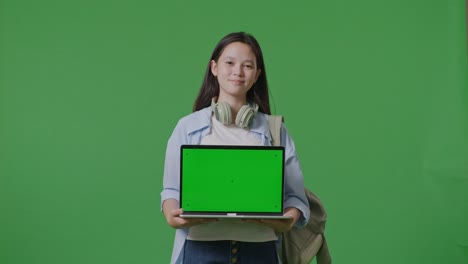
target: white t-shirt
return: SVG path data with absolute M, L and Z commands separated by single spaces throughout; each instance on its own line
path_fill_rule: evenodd
M 194 226 L 190 227 L 187 239 L 192 240 L 206 241 L 225 240 L 233 240 L 249 242 L 262 242 L 276 240 L 278 239 L 273 229 L 266 226 L 248 223 L 238 219 L 219 219 L 219 221 Z M 210 133 L 200 140 L 202 145 L 261 145 L 261 141 L 247 129 L 240 128 L 234 125 L 229 125 L 227 126 L 220 123 L 213 115 L 212 120 L 212 125 Z M 238 195 L 242 195 L 241 191 Z

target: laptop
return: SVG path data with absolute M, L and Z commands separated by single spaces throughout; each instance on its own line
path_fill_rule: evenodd
M 278 146 L 244 146 L 222 145 L 182 145 L 180 152 L 180 205 L 184 212 L 180 217 L 187 218 L 225 218 L 288 219 L 290 216 L 283 216 L 284 163 L 284 147 Z

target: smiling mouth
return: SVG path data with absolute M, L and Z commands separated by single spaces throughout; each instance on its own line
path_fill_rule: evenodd
M 233 84 L 238 85 L 240 85 L 244 83 L 244 81 L 242 80 L 230 80 Z

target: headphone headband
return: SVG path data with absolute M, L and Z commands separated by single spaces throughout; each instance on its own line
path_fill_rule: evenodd
M 228 125 L 232 123 L 232 116 L 231 109 L 230 105 L 226 102 L 217 102 L 217 97 L 212 97 L 211 107 L 215 115 L 216 119 L 225 125 Z M 252 120 L 260 107 L 254 102 L 253 106 L 248 105 L 243 105 L 239 110 L 236 117 L 235 125 L 241 128 L 246 128 Z

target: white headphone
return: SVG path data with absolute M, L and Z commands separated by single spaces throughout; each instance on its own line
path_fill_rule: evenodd
M 232 116 L 231 109 L 230 105 L 226 102 L 217 102 L 217 96 L 212 99 L 211 107 L 215 115 L 216 119 L 224 125 L 228 125 L 232 123 Z M 246 128 L 249 124 L 258 110 L 258 105 L 254 103 L 253 106 L 247 105 L 243 105 L 240 109 L 236 116 L 235 125 L 241 128 Z

